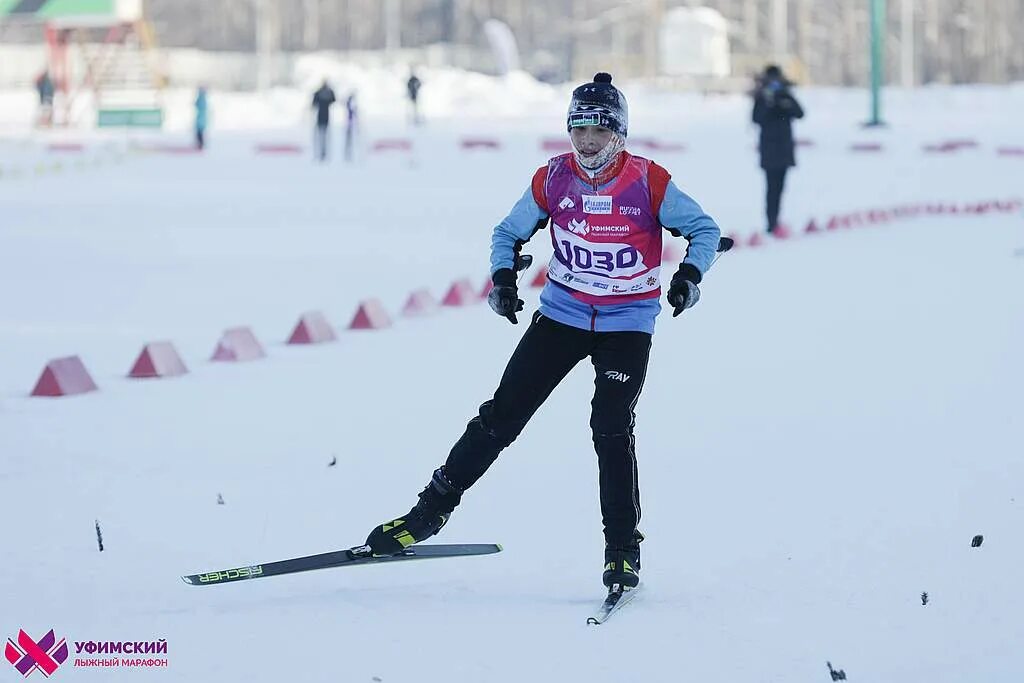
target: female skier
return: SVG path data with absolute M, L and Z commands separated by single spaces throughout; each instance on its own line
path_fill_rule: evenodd
M 517 436 L 550 393 L 579 361 L 589 356 L 597 374 L 590 422 L 599 465 L 600 500 L 606 545 L 603 581 L 606 586 L 636 587 L 640 579 L 640 502 L 633 431 L 635 407 L 644 382 L 661 290 L 662 227 L 689 240 L 688 254 L 671 279 L 666 297 L 675 317 L 698 302 L 702 277 L 712 262 L 721 237 L 717 224 L 688 196 L 678 189 L 661 166 L 625 151 L 629 116 L 626 100 L 607 73 L 597 73 L 592 81 L 573 90 L 566 123 L 574 151 L 553 158 L 536 172 L 530 186 L 493 233 L 491 251 L 492 290 L 487 298 L 492 309 L 515 325 L 524 303 L 518 296 L 516 273 L 521 246 L 549 222 L 554 254 L 548 266 L 548 280 L 540 295 L 540 306 L 507 365 L 492 399 L 485 401 L 408 513 L 374 528 L 366 542 L 375 555 L 392 555 L 439 532 L 467 491 Z

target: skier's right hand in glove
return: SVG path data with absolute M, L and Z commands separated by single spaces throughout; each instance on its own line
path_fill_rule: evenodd
M 517 280 L 515 274 L 511 269 L 505 268 L 496 271 L 492 276 L 493 288 L 488 295 L 488 303 L 494 312 L 506 318 L 513 324 L 518 324 L 516 313 L 524 309 L 524 301 L 518 298 Z
M 666 299 L 673 308 L 673 317 L 677 317 L 685 310 L 695 305 L 700 299 L 700 290 L 698 286 L 702 278 L 700 271 L 690 263 L 682 263 L 672 278 Z

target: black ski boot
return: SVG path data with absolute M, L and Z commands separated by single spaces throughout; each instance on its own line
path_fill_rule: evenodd
M 639 545 L 645 538 L 639 531 L 635 531 L 631 542 L 623 544 L 616 544 L 606 543 L 603 582 L 606 587 L 610 588 L 615 584 L 628 588 L 635 588 L 639 583 L 640 559 L 640 549 Z
M 373 556 L 385 556 L 398 554 L 411 545 L 422 541 L 439 532 L 448 520 L 451 513 L 461 500 L 462 491 L 455 487 L 447 478 L 442 467 L 435 471 L 430 482 L 419 495 L 419 501 L 404 517 L 391 520 L 375 528 L 367 538 L 366 543 L 371 548 Z

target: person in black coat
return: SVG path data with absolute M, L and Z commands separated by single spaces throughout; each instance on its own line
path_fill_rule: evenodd
M 329 147 L 330 108 L 336 101 L 336 95 L 326 79 L 322 85 L 314 94 L 312 100 L 312 108 L 316 110 L 316 126 L 314 136 L 314 154 L 321 162 L 326 161 Z
M 413 124 L 418 125 L 421 123 L 418 101 L 419 93 L 422 86 L 422 82 L 413 70 L 407 82 L 407 91 L 411 109 L 411 115 Z
M 761 167 L 765 170 L 767 191 L 766 203 L 767 229 L 770 234 L 777 230 L 782 194 L 788 169 L 795 166 L 795 146 L 792 129 L 792 119 L 804 118 L 804 110 L 791 92 L 790 84 L 778 66 L 772 65 L 766 68 L 763 74 L 757 81 L 757 86 L 754 92 L 753 122 L 760 126 L 759 152 Z

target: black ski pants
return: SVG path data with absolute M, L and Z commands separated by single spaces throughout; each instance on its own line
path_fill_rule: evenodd
M 782 196 L 784 189 L 788 167 L 765 169 L 766 181 L 766 212 L 768 231 L 770 232 L 774 230 L 778 223 Z
M 633 430 L 635 418 L 634 409 L 643 387 L 651 345 L 651 335 L 644 332 L 594 332 L 562 324 L 537 312 L 510 359 L 492 399 L 484 402 L 448 456 L 444 470 L 451 483 L 464 490 L 473 485 L 493 463 L 501 451 L 515 440 L 536 411 L 565 376 L 584 358 L 589 356 L 595 369 L 595 387 L 590 424 L 599 467 L 600 499 L 606 542 L 615 548 L 630 545 L 641 515 Z
M 322 124 L 318 123 L 315 128 L 314 133 L 314 155 L 317 160 L 322 161 L 326 161 L 329 149 L 329 127 L 327 123 Z

